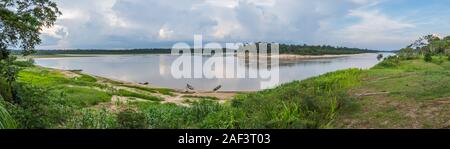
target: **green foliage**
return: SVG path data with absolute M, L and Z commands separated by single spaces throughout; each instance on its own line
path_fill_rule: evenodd
M 25 61 L 14 61 L 13 65 L 20 67 L 33 67 L 35 62 L 34 61 L 33 59 L 29 59 Z
M 55 89 L 54 92 L 64 96 L 64 99 L 69 101 L 76 105 L 83 107 L 96 105 L 103 102 L 107 102 L 111 101 L 111 99 L 112 95 L 106 92 L 101 91 L 93 89 L 80 87 L 66 87 L 59 89 Z
M 97 82 L 97 79 L 94 77 L 84 74 L 80 74 L 82 73 L 78 74 L 82 77 L 79 77 L 75 78 L 76 80 L 81 81 L 94 83 Z
M 11 116 L 8 111 L 4 108 L 3 100 L 0 96 L 0 129 L 12 129 L 17 128 L 17 124 L 16 122 Z
M 188 118 L 189 114 L 188 111 L 188 107 L 184 107 L 178 106 L 174 104 L 169 104 L 147 103 L 140 103 L 138 107 L 145 114 L 148 122 L 149 128 L 166 129 L 185 128 L 189 128 L 190 123 Z
M 392 68 L 398 66 L 400 62 L 400 58 L 397 56 L 390 56 L 386 58 L 381 62 L 374 67 L 375 68 Z
M 143 129 L 148 127 L 145 114 L 141 112 L 136 111 L 132 109 L 127 109 L 125 110 L 120 112 L 117 117 L 118 122 L 119 126 L 118 127 L 122 129 Z
M 208 121 L 216 114 L 228 109 L 224 106 L 212 101 L 203 100 L 195 102 L 189 107 L 178 106 L 174 104 L 169 104 L 147 103 L 138 103 L 139 108 L 146 116 L 147 121 L 150 128 L 164 129 L 187 128 L 209 128 L 210 126 L 205 124 L 212 123 Z M 215 119 L 217 121 L 221 120 Z
M 141 94 L 137 93 L 122 89 L 120 89 L 115 93 L 113 93 L 121 96 L 129 97 L 133 97 L 147 100 L 154 101 L 159 101 L 163 100 L 161 98 L 149 95 Z
M 35 45 L 39 44 L 41 41 L 39 37 L 41 31 L 43 27 L 49 27 L 53 25 L 57 17 L 60 13 L 57 7 L 56 3 L 49 0 L 29 0 L 25 1 L 7 0 L 2 0 L 0 6 L 0 40 L 0 49 L 1 53 L 0 60 L 6 59 L 9 55 L 9 52 L 6 52 L 8 47 L 16 47 L 19 45 L 24 51 L 22 53 L 26 55 L 32 53 Z
M 68 118 L 70 118 L 73 112 L 76 108 L 70 101 L 64 100 L 62 96 L 57 94 L 54 94 L 51 90 L 23 84 L 16 85 L 18 96 L 18 102 L 19 104 L 9 107 L 15 120 L 19 123 L 21 128 L 56 128 L 63 124 Z
M 234 107 L 242 111 L 245 116 L 237 116 L 243 118 L 236 121 L 242 122 L 238 128 L 328 128 L 340 110 L 348 108 L 351 104 L 350 98 L 345 92 L 346 89 L 358 85 L 361 72 L 361 70 L 351 69 L 350 70 L 340 71 L 328 74 L 303 81 L 286 84 L 274 89 L 264 91 L 247 95 L 234 100 Z
M 129 87 L 127 88 L 132 88 L 140 90 L 149 92 L 154 93 L 159 93 L 165 95 L 174 96 L 173 91 L 172 89 L 160 88 L 152 88 L 140 86 L 132 85 L 122 84 L 119 86 Z
M 400 50 L 398 54 L 400 58 L 408 60 L 410 60 L 418 58 L 418 52 L 413 49 L 408 47 L 409 48 L 404 48 Z
M 291 54 L 310 55 L 315 55 L 334 54 L 353 54 L 366 53 L 377 52 L 373 50 L 372 50 L 353 48 L 342 47 L 322 46 L 300 45 L 293 45 L 281 44 L 280 47 L 280 54 Z
M 6 87 L 2 87 L 2 91 L 0 92 L 3 98 L 9 101 L 13 101 L 15 100 L 15 96 L 13 86 L 12 87 L 13 84 L 16 80 L 20 69 L 15 65 L 14 64 L 16 57 L 9 57 L 1 61 L 0 62 L 0 80 L 7 82 L 2 84 Z
M 113 129 L 118 127 L 118 124 L 116 116 L 110 111 L 101 109 L 100 110 L 92 109 L 82 109 L 74 114 L 74 116 L 70 118 L 64 127 L 72 129 Z
M 424 61 L 429 62 L 431 62 L 433 60 L 432 55 L 432 53 L 431 52 L 427 52 L 424 56 Z

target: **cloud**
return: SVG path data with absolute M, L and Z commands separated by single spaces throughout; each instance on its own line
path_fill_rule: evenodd
M 341 37 L 344 41 L 365 45 L 369 48 L 377 48 L 381 44 L 389 48 L 395 48 L 400 42 L 405 44 L 413 40 L 417 36 L 409 35 L 405 35 L 404 33 L 416 27 L 414 24 L 410 23 L 400 20 L 396 20 L 389 17 L 383 14 L 376 10 L 363 11 L 361 10 L 353 10 L 347 15 L 350 17 L 355 17 L 360 20 L 356 23 L 335 32 L 335 37 Z
M 267 41 L 293 43 L 326 44 L 361 47 L 380 48 L 389 48 L 398 47 L 406 42 L 405 33 L 417 27 L 415 24 L 388 15 L 378 8 L 382 0 L 318 0 L 314 1 L 306 0 L 163 0 L 102 0 L 98 1 L 86 0 L 70 1 L 56 0 L 63 13 L 53 28 L 44 30 L 43 34 L 44 44 L 39 48 L 139 48 L 164 46 L 169 47 L 174 43 L 180 41 L 193 41 L 193 34 L 201 34 L 205 40 L 223 42 Z M 387 44 L 379 44 L 383 41 Z

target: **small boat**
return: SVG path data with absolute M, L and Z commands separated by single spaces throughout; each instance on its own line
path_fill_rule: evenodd
M 189 84 L 187 84 L 186 88 L 190 90 L 195 90 L 195 88 Z
M 143 83 L 138 83 L 141 85 L 149 85 L 149 82 L 145 82 Z
M 215 88 L 212 90 L 215 92 L 221 89 L 223 87 L 220 85 Z

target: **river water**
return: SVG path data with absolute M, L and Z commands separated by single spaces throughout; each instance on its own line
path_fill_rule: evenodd
M 53 68 L 68 70 L 83 70 L 84 73 L 124 81 L 137 83 L 148 82 L 153 86 L 178 89 L 184 89 L 189 84 L 197 90 L 209 91 L 220 85 L 222 91 L 253 91 L 262 90 L 261 82 L 269 80 L 262 78 L 176 78 L 172 73 L 172 65 L 180 56 L 147 54 L 149 55 L 102 55 L 91 57 L 74 57 L 52 58 L 39 58 L 35 59 L 37 65 Z M 381 61 L 377 60 L 378 54 L 372 53 L 335 58 L 310 60 L 280 61 L 278 66 L 272 66 L 279 69 L 279 81 L 270 84 L 271 88 L 280 84 L 305 79 L 338 70 L 353 68 L 369 69 Z M 224 62 L 224 66 L 213 66 L 219 70 L 223 68 L 232 61 L 236 69 L 249 69 L 260 70 L 257 68 L 252 68 L 247 64 L 255 62 L 249 62 L 246 64 L 243 59 L 232 56 L 226 56 Z M 203 57 L 203 63 L 213 57 Z M 227 72 L 215 71 L 215 73 L 225 73 Z M 388 53 L 382 53 L 386 56 L 392 54 Z

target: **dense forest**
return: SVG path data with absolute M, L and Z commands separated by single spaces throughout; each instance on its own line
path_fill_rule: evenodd
M 327 45 L 302 45 L 280 44 L 280 54 L 287 54 L 310 55 L 324 55 L 328 54 L 330 55 L 349 54 L 370 53 L 379 52 L 374 50 L 363 49 L 343 47 L 335 47 Z M 47 55 L 70 54 L 169 54 L 171 51 L 171 49 L 159 48 L 151 48 L 147 49 L 125 49 L 119 50 L 97 49 L 84 49 L 62 50 L 37 50 L 34 55 Z M 17 50 L 12 53 L 17 55 L 21 54 L 21 50 Z
M 310 55 L 314 55 L 335 54 L 351 54 L 368 53 L 372 53 L 379 52 L 375 50 L 361 49 L 357 48 L 339 47 L 335 47 L 327 45 L 320 46 L 310 45 L 305 45 L 307 44 L 301 45 L 295 45 L 281 44 L 280 47 L 280 53 L 283 54 L 289 54 Z

